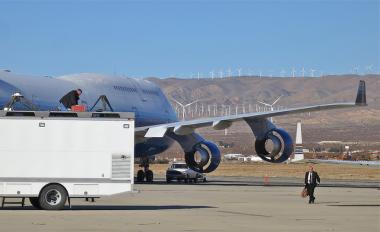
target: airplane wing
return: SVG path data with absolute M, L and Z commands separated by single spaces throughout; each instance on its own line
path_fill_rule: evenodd
M 316 105 L 292 108 L 267 112 L 260 112 L 241 114 L 217 117 L 196 119 L 187 121 L 182 121 L 164 124 L 154 125 L 153 126 L 137 127 L 135 130 L 137 134 L 143 134 L 147 138 L 158 137 L 164 137 L 167 131 L 172 131 L 177 134 L 184 135 L 192 133 L 195 129 L 203 127 L 211 127 L 217 130 L 225 129 L 232 125 L 233 122 L 250 119 L 259 119 L 298 113 L 328 110 L 346 108 L 364 106 L 366 106 L 366 92 L 365 83 L 362 79 L 359 84 L 356 100 L 355 102 L 343 103 L 337 103 Z

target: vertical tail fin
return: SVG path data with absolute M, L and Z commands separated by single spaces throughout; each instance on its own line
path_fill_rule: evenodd
M 365 106 L 367 105 L 366 100 L 366 90 L 365 81 L 361 80 L 360 80 L 356 99 L 355 104 L 359 106 Z

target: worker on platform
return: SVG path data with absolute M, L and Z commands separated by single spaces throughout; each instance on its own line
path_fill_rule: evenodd
M 316 185 L 317 187 L 317 182 L 320 183 L 320 178 L 318 174 L 314 169 L 312 165 L 309 166 L 309 171 L 305 173 L 305 187 L 307 190 L 307 191 L 309 198 L 309 204 L 310 204 L 314 203 L 315 199 L 314 192 Z
M 70 111 L 72 106 L 77 105 L 80 98 L 81 93 L 82 95 L 82 91 L 81 89 L 77 89 L 69 92 L 61 98 L 59 102 L 60 102 L 61 106 L 62 107 L 58 107 L 62 110 L 60 111 Z

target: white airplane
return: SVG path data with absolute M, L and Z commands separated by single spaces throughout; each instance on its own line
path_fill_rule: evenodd
M 250 161 L 255 162 L 262 162 L 263 160 L 258 156 L 253 156 L 253 155 L 249 157 L 250 159 Z
M 225 159 L 230 160 L 235 159 L 239 159 L 237 158 L 244 156 L 241 154 L 225 154 L 224 157 Z
M 82 74 L 68 75 L 56 78 L 48 77 L 38 77 L 14 74 L 8 71 L 0 71 L 0 106 L 8 107 L 10 97 L 16 93 L 20 93 L 29 103 L 18 109 L 15 105 L 10 108 L 14 110 L 57 110 L 58 101 L 68 91 L 79 88 L 83 90 L 81 97 L 82 103 L 90 106 L 99 99 L 99 96 L 106 96 L 114 111 L 124 111 L 135 112 L 136 119 L 135 140 L 135 157 L 140 158 L 143 169 L 137 172 L 137 180 L 142 182 L 145 178 L 149 182 L 153 180 L 153 173 L 149 168 L 149 158 L 163 152 L 169 148 L 174 141 L 178 142 L 184 151 L 185 160 L 188 166 L 195 171 L 205 173 L 214 171 L 219 165 L 221 158 L 220 152 L 216 144 L 206 140 L 194 131 L 199 128 L 206 127 L 217 130 L 223 130 L 231 126 L 234 122 L 245 121 L 251 129 L 256 138 L 255 147 L 257 155 L 263 160 L 274 163 L 285 162 L 293 152 L 293 142 L 291 137 L 284 129 L 279 128 L 267 119 L 272 117 L 313 111 L 328 110 L 366 106 L 366 100 L 365 81 L 360 81 L 355 102 L 326 104 L 291 108 L 266 112 L 249 113 L 209 118 L 204 118 L 185 121 L 179 121 L 175 112 L 166 97 L 158 86 L 146 80 L 95 74 Z M 264 145 L 268 139 L 272 141 L 273 147 L 269 152 Z M 88 107 L 94 110 L 107 110 L 106 108 Z

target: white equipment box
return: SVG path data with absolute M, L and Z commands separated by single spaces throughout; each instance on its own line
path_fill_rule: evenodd
M 8 111 L 0 111 L 0 197 L 7 198 L 29 198 L 32 205 L 38 208 L 55 210 L 63 208 L 67 199 L 70 206 L 70 198 L 95 198 L 124 192 L 133 191 L 134 173 L 134 113 L 98 112 L 44 112 L 30 111 L 26 112 Z

